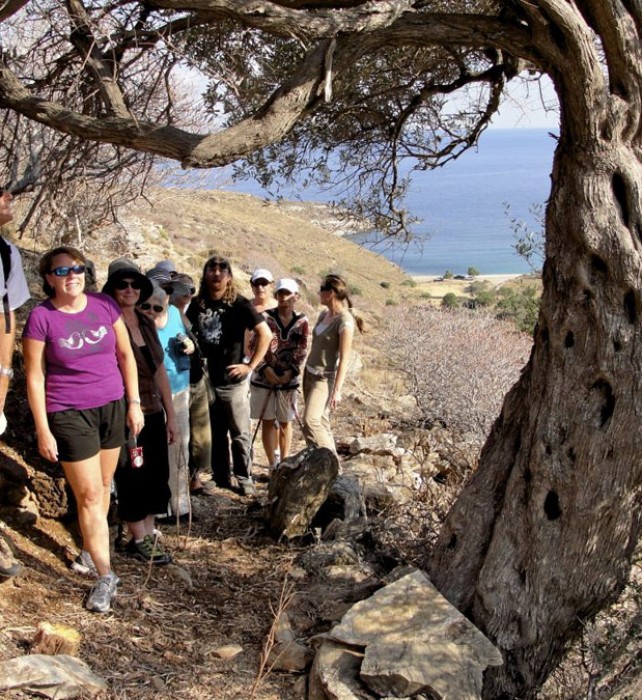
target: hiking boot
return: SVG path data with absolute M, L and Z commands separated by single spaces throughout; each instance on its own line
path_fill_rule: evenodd
M 89 552 L 83 549 L 71 563 L 70 566 L 71 570 L 81 575 L 96 578 L 98 578 L 99 575 L 92 558 Z
M 170 555 L 164 551 L 159 541 L 155 541 L 150 535 L 146 535 L 143 540 L 138 542 L 133 537 L 124 549 L 126 554 L 146 563 L 150 563 L 158 565 L 169 564 L 172 560 Z
M 1 535 L 0 538 L 0 577 L 5 577 L 7 578 L 15 576 L 22 570 L 22 566 L 15 558 L 12 551 L 7 543 Z
M 109 575 L 100 576 L 90 591 L 86 604 L 86 608 L 90 611 L 104 613 L 110 610 L 112 601 L 116 596 L 117 585 L 121 582 L 112 571 Z

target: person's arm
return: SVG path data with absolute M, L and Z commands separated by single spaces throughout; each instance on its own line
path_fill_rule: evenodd
M 230 365 L 226 368 L 231 378 L 242 378 L 248 376 L 259 364 L 263 359 L 270 345 L 273 335 L 266 321 L 262 321 L 254 327 L 255 338 L 256 342 L 254 351 L 247 364 L 243 363 Z
M 14 311 L 10 311 L 10 325 L 11 329 L 9 333 L 5 333 L 6 327 L 6 323 L 4 314 L 0 313 L 0 367 L 0 413 L 4 412 L 5 403 L 11 377 L 12 373 L 11 369 L 12 365 L 15 342 L 15 328 L 16 328 Z
M 168 437 L 168 443 L 172 444 L 177 441 L 180 437 L 174 408 L 172 399 L 172 395 L 169 380 L 165 366 L 161 363 L 156 370 L 155 381 L 161 395 L 161 398 L 166 415 L 166 426 Z
M 46 410 L 45 387 L 45 342 L 33 339 L 23 338 L 23 353 L 27 384 L 27 392 L 28 400 L 35 424 L 39 453 L 46 459 L 53 462 L 58 462 L 58 453 L 56 440 L 50 430 Z
M 354 324 L 346 324 L 340 332 L 339 341 L 339 360 L 336 372 L 335 379 L 329 405 L 331 410 L 335 410 L 342 397 L 341 391 L 346 377 L 354 333 Z
M 127 403 L 127 423 L 133 435 L 138 435 L 143 428 L 144 420 L 140 400 L 137 366 L 129 335 L 123 319 L 119 317 L 113 325 L 116 343 L 116 353 L 118 365 L 123 378 Z

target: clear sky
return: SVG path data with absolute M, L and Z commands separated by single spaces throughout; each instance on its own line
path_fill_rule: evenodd
M 509 83 L 506 96 L 503 100 L 498 113 L 492 120 L 492 128 L 547 128 L 557 131 L 559 122 L 558 101 L 552 83 L 548 77 L 544 76 L 536 80 L 525 75 Z

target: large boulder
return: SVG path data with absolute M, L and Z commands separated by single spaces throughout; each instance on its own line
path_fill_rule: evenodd
M 324 530 L 333 520 L 353 520 L 366 515 L 366 508 L 360 483 L 358 479 L 341 475 L 336 478 L 331 487 L 327 498 L 315 516 L 312 522 L 312 527 Z
M 320 507 L 326 500 L 339 471 L 339 464 L 337 456 L 330 449 L 310 447 L 281 462 L 271 477 L 268 489 L 268 502 L 266 508 L 266 516 L 269 528 L 276 536 L 297 537 L 305 535 Z
M 446 700 L 477 700 L 481 697 L 482 675 L 487 666 L 503 664 L 501 654 L 480 631 L 442 596 L 422 572 L 414 571 L 375 592 L 370 598 L 356 603 L 330 632 L 317 638 L 322 641 L 314 663 L 310 687 L 314 688 L 315 698 L 338 698 L 337 687 L 350 687 L 354 697 L 362 697 L 355 689 L 355 665 L 358 657 L 355 652 L 364 653 L 358 668 L 358 677 L 364 697 L 406 697 L 421 694 Z M 336 676 L 344 671 L 347 675 L 343 681 Z M 329 670 L 324 666 L 331 661 L 333 668 Z M 352 697 L 344 691 L 343 698 Z

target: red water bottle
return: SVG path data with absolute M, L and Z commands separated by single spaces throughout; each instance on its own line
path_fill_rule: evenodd
M 137 441 L 135 436 L 131 436 L 127 441 L 127 445 L 130 463 L 133 468 L 139 468 L 143 466 L 144 462 L 143 451 L 143 447 L 137 445 Z

